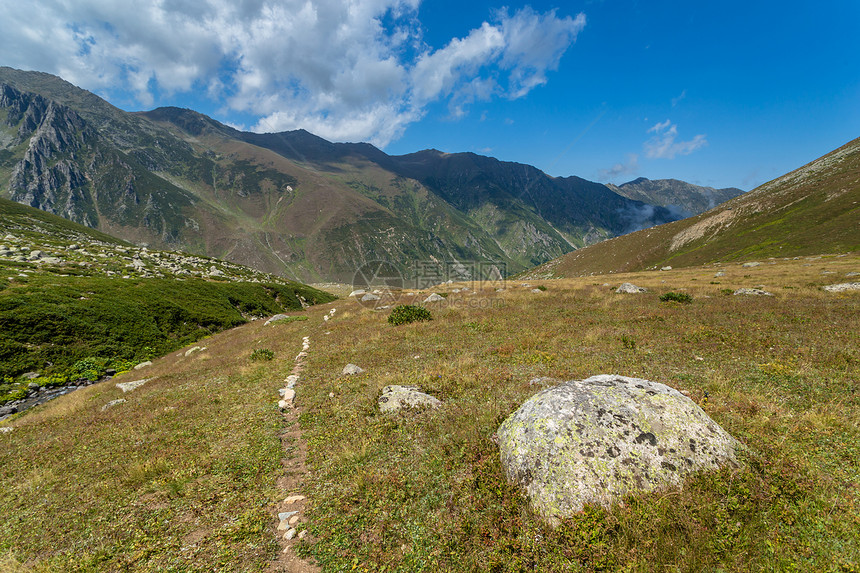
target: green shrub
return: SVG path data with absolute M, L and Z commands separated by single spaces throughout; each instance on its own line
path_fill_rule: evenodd
M 107 367 L 108 359 L 96 357 L 88 357 L 76 362 L 72 367 L 70 371 L 73 379 L 85 379 L 91 381 L 95 381 L 105 374 Z
M 660 296 L 660 301 L 665 302 L 675 302 L 687 304 L 692 303 L 693 298 L 690 294 L 684 293 L 669 292 Z
M 542 291 L 546 291 L 547 289 L 547 287 L 543 285 L 537 285 L 535 288 L 538 290 Z
M 388 318 L 389 323 L 396 326 L 417 321 L 427 321 L 432 320 L 432 316 L 429 310 L 423 307 L 412 305 L 399 305 L 392 310 Z
M 274 357 L 274 352 L 269 349 L 256 349 L 251 353 L 250 359 L 254 361 L 271 361 Z

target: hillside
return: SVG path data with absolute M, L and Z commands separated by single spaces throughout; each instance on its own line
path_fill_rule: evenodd
M 262 271 L 307 281 L 334 280 L 347 283 L 360 265 L 373 260 L 392 261 L 406 277 L 414 275 L 414 266 L 436 260 L 442 267 L 475 262 L 511 273 L 529 268 L 580 247 L 639 228 L 676 219 L 670 210 L 648 206 L 613 193 L 609 188 L 574 177 L 552 178 L 533 167 L 470 154 L 446 154 L 430 150 L 394 158 L 367 144 L 333 144 L 304 131 L 267 134 L 243 133 L 190 110 L 163 108 L 143 113 L 125 113 L 90 93 L 50 75 L 0 68 L 0 195 L 51 212 L 134 243 L 159 248 L 173 248 L 250 265 Z
M 666 266 L 683 267 L 719 261 L 738 262 L 775 257 L 793 257 L 826 253 L 846 253 L 860 250 L 860 139 L 856 139 L 817 160 L 699 215 L 613 239 L 572 253 L 527 272 L 528 277 L 567 277 L 639 270 Z
M 641 177 L 632 181 L 616 186 L 611 184 L 607 185 L 612 191 L 625 197 L 653 205 L 657 205 L 673 209 L 686 218 L 711 209 L 722 203 L 740 195 L 745 191 L 737 188 L 726 188 L 718 189 L 700 186 L 674 179 L 651 180 Z
M 261 319 L 211 337 L 193 354 L 190 346 L 157 359 L 143 371 L 119 375 L 0 422 L 0 571 L 407 571 L 411 572 L 698 571 L 853 571 L 860 565 L 860 473 L 860 412 L 857 293 L 829 293 L 820 288 L 860 271 L 860 257 L 824 256 L 741 269 L 724 265 L 530 283 L 448 285 L 444 301 L 426 305 L 434 320 L 392 327 L 386 316 L 350 298 L 306 309 L 307 320 L 266 326 Z M 506 481 L 493 435 L 512 410 L 544 387 L 601 373 L 615 373 L 662 382 L 685 392 L 746 447 L 743 466 L 694 476 L 677 489 L 629 497 L 608 509 L 591 506 L 552 529 L 534 515 L 523 492 Z M 384 385 L 417 385 L 443 402 L 438 409 L 382 415 L 376 404 Z M 303 352 L 294 409 L 279 412 L 277 392 Z M 297 538 L 285 541 L 277 514 L 296 517 Z M 624 280 L 648 288 L 649 292 L 627 296 L 613 291 Z M 774 296 L 732 296 L 736 288 L 762 286 Z M 689 294 L 692 303 L 661 302 L 668 292 Z M 343 375 L 347 362 L 362 366 L 364 374 Z M 128 392 L 115 384 L 146 381 Z M 301 568 L 300 556 L 319 568 Z M 254 360 L 266 349 L 272 360 Z
M 88 376 L 91 381 L 110 369 L 119 372 L 147 359 L 263 315 L 301 310 L 304 306 L 334 300 L 333 296 L 313 288 L 233 263 L 178 252 L 143 249 L 42 211 L 0 198 L 0 390 L 0 405 L 20 399 L 29 385 L 56 387 Z

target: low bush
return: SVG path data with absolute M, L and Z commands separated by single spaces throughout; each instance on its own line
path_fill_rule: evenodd
M 262 348 L 260 349 L 255 349 L 252 353 L 250 357 L 251 361 L 270 361 L 274 359 L 274 353 L 271 349 Z
M 660 296 L 660 301 L 665 302 L 676 302 L 686 304 L 692 303 L 693 298 L 690 294 L 684 293 L 669 292 Z
M 399 305 L 392 310 L 388 318 L 389 323 L 396 326 L 418 321 L 427 321 L 432 320 L 432 316 L 429 310 L 421 306 L 409 305 Z

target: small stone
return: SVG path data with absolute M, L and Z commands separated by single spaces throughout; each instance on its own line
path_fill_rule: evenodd
M 733 293 L 733 295 L 743 295 L 766 296 L 773 296 L 773 294 L 758 288 L 740 288 Z
M 336 395 L 332 392 L 329 393 L 329 398 L 334 398 L 335 396 Z
M 380 300 L 380 297 L 370 293 L 367 293 L 362 296 L 360 300 L 363 302 L 368 302 L 373 301 Z
M 185 358 L 189 356 L 195 352 L 197 352 L 201 350 L 201 346 L 194 346 L 186 351 L 184 354 Z
M 284 503 L 288 504 L 292 504 L 306 499 L 305 496 L 296 494 L 298 495 L 292 495 L 287 497 L 284 501 Z
M 746 262 L 748 263 L 743 263 L 742 266 L 744 268 L 750 268 L 759 266 L 762 264 L 759 262 Z
M 635 284 L 625 282 L 618 287 L 615 292 L 622 294 L 629 294 L 642 293 L 647 292 L 647 289 L 633 285 Z
M 292 540 L 297 534 L 297 532 L 295 528 L 290 528 L 283 537 L 287 540 Z
M 296 511 L 287 511 L 285 512 L 279 512 L 278 514 L 278 518 L 281 522 L 286 521 L 291 517 L 298 514 L 300 512 Z
M 0 433 L 9 433 L 13 431 L 15 429 L 11 427 L 0 427 Z
M 283 396 L 283 400 L 286 401 L 292 401 L 295 397 L 296 393 L 294 389 L 293 389 L 287 388 L 289 389 L 286 389 Z
M 356 365 L 350 363 L 345 366 L 342 371 L 342 375 L 356 375 L 365 372 L 364 369 Z
M 298 537 L 300 539 L 304 539 L 307 535 L 307 530 L 301 530 L 303 531 L 299 532 Z
M 142 386 L 152 379 L 142 379 L 142 380 L 120 383 L 116 384 L 116 387 L 122 390 L 124 393 L 132 391 Z
M 298 523 L 299 519 L 300 519 L 298 515 L 295 515 L 289 519 L 289 525 L 293 526 Z
M 823 289 L 828 292 L 843 292 L 860 290 L 860 282 L 854 282 L 852 283 L 844 283 L 825 286 L 824 285 Z
M 661 271 L 668 271 L 672 270 L 672 267 L 670 266 L 665 266 L 661 268 Z
M 437 293 L 431 293 L 424 301 L 425 303 L 429 303 L 438 302 L 444 300 L 444 297 L 443 297 Z
M 135 370 L 139 370 L 152 365 L 152 361 L 145 361 L 140 363 L 135 366 L 134 367 Z
M 118 399 L 109 402 L 103 406 L 101 407 L 101 411 L 104 411 L 115 406 L 126 402 L 126 400 L 124 399 Z

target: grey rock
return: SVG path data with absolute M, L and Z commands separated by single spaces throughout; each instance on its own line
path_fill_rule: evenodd
M 431 303 L 440 301 L 444 300 L 444 297 L 436 293 L 432 293 L 423 301 L 426 303 Z
M 736 454 L 741 445 L 711 419 L 690 399 L 668 386 L 647 380 L 613 375 L 599 375 L 581 381 L 575 380 L 538 392 L 503 422 L 497 432 L 502 464 L 508 479 L 524 488 L 535 510 L 554 526 L 562 518 L 574 515 L 587 503 L 609 507 L 630 493 L 660 490 L 679 485 L 690 473 L 715 468 L 725 464 L 738 465 Z
M 299 511 L 289 511 L 285 512 L 280 512 L 278 513 L 278 517 L 279 521 L 285 521 L 289 520 L 289 518 L 299 513 Z
M 860 282 L 853 282 L 851 283 L 844 283 L 824 286 L 823 289 L 829 292 L 844 292 L 851 291 L 860 290 Z
M 725 276 L 726 273 L 724 271 L 720 271 L 716 273 L 715 273 L 714 277 L 717 278 Z
M 5 405 L 0 407 L 0 417 L 4 417 L 16 413 L 18 410 L 17 406 L 13 405 Z
M 366 294 L 367 291 L 363 289 L 356 289 L 351 292 L 348 296 L 351 297 L 358 296 Z
M 406 408 L 437 408 L 441 405 L 441 401 L 436 398 L 421 391 L 419 387 L 412 386 L 390 385 L 384 388 L 378 400 L 378 404 L 381 412 L 386 413 L 391 413 L 399 411 Z
M 121 383 L 117 383 L 116 387 L 122 390 L 124 393 L 132 391 L 142 386 L 147 382 L 151 380 L 151 379 L 145 379 L 127 382 Z
M 733 295 L 743 295 L 766 296 L 773 296 L 773 294 L 759 288 L 740 288 L 733 293 Z
M 845 274 L 846 277 L 853 277 L 860 276 L 860 272 L 850 272 Z
M 28 380 L 33 380 L 38 378 L 41 376 L 39 372 L 28 372 L 24 374 L 23 373 L 22 377 Z
M 365 372 L 364 369 L 356 365 L 350 363 L 345 366 L 342 371 L 342 375 L 356 375 Z
M 123 403 L 127 402 L 126 401 L 125 399 L 117 399 L 111 401 L 107 403 L 101 407 L 101 411 L 104 411 Z
M 0 433 L 11 433 L 14 429 L 13 427 L 0 427 Z
M 762 264 L 759 262 L 746 262 L 748 263 L 743 263 L 742 266 L 744 268 L 750 268 L 759 266 Z
M 363 302 L 368 302 L 373 301 L 380 300 L 380 297 L 371 293 L 367 293 L 362 296 L 360 300 Z
M 661 271 L 667 271 L 672 270 L 672 267 L 670 266 L 665 266 L 661 268 Z
M 290 540 L 294 538 L 297 534 L 297 532 L 295 528 L 290 528 L 283 537 L 287 540 Z
M 144 361 L 134 366 L 134 370 L 139 370 L 147 367 L 152 365 L 152 361 Z
M 626 293 L 630 294 L 641 293 L 647 292 L 647 289 L 635 285 L 631 283 L 623 283 L 616 289 L 615 293 Z

